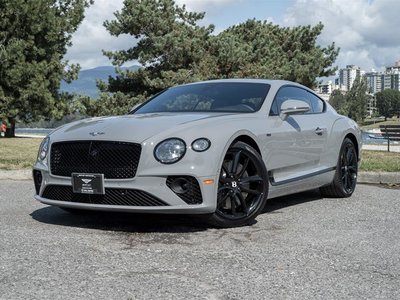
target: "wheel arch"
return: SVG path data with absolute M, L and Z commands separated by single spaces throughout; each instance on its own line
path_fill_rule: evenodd
M 232 145 L 236 143 L 237 142 L 242 142 L 247 144 L 253 148 L 262 156 L 260 149 L 257 143 L 253 138 L 248 135 L 244 134 L 242 134 L 234 139 L 232 143 L 229 145 Z
M 349 138 L 353 143 L 355 148 L 356 148 L 357 158 L 358 160 L 360 156 L 359 149 L 360 151 L 358 141 L 356 137 L 353 133 L 349 133 L 343 138 L 346 139 L 344 138 Z

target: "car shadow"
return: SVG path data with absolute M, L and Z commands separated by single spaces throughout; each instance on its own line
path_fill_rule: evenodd
M 92 211 L 88 210 L 77 213 L 71 213 L 57 207 L 52 206 L 48 206 L 34 211 L 29 215 L 35 220 L 44 223 L 55 225 L 76 227 L 103 230 L 125 232 L 135 232 L 144 233 L 148 232 L 175 233 L 193 232 L 204 231 L 208 229 L 207 225 L 197 216 L 185 215 L 144 214 L 132 213 L 112 212 Z
M 43 223 L 55 225 L 94 229 L 120 232 L 157 233 L 186 233 L 204 231 L 213 228 L 206 224 L 204 216 L 192 215 L 175 215 L 153 214 L 122 213 L 116 212 L 84 211 L 80 213 L 70 213 L 57 207 L 49 206 L 33 211 L 30 215 L 34 220 Z M 276 213 L 283 208 L 311 201 L 323 199 L 317 189 L 315 190 L 278 198 L 270 199 L 261 214 Z M 256 219 L 250 226 L 256 224 Z
M 274 198 L 268 200 L 264 209 L 262 213 L 273 213 L 283 208 L 308 202 L 319 200 L 323 198 L 318 189 L 308 191 L 299 193 L 281 197 Z

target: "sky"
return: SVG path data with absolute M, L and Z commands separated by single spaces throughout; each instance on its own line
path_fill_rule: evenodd
M 334 65 L 342 68 L 349 64 L 356 64 L 366 71 L 373 69 L 380 71 L 400 60 L 400 35 L 398 31 L 400 27 L 400 19 L 398 15 L 400 11 L 400 0 L 394 0 L 175 0 L 177 4 L 181 5 L 185 4 L 188 10 L 207 12 L 201 25 L 214 24 L 218 33 L 230 26 L 253 18 L 270 21 L 281 26 L 312 25 L 322 22 L 325 27 L 317 42 L 323 47 L 334 42 L 340 48 L 340 53 Z M 84 20 L 73 36 L 72 41 L 73 45 L 68 50 L 66 57 L 71 63 L 79 63 L 84 70 L 100 66 L 112 65 L 110 61 L 103 55 L 101 50 L 116 50 L 127 49 L 135 45 L 135 39 L 128 35 L 113 37 L 103 27 L 103 21 L 113 19 L 113 13 L 123 7 L 123 0 L 95 0 L 94 4 L 86 11 Z

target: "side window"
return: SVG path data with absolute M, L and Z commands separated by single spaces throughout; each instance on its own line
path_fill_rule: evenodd
M 284 102 L 290 99 L 295 100 L 303 101 L 309 105 L 311 109 L 308 113 L 313 113 L 312 109 L 312 105 L 310 101 L 310 98 L 307 91 L 303 89 L 291 86 L 287 86 L 280 89 L 277 93 L 273 102 L 271 106 L 270 115 L 278 115 L 280 112 L 280 108 L 283 102 Z
M 309 92 L 308 93 L 311 104 L 312 109 L 314 113 L 322 113 L 324 110 L 324 102 L 320 98 L 313 94 Z

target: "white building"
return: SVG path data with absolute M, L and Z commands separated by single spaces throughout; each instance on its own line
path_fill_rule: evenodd
M 364 73 L 365 72 L 360 69 L 360 67 L 353 65 L 347 65 L 346 68 L 342 69 L 339 70 L 339 88 L 344 91 L 349 91 L 351 88 L 357 76 L 361 77 Z
M 386 89 L 392 89 L 400 91 L 400 61 L 397 61 L 394 66 L 390 66 L 386 68 L 385 72 L 376 72 L 372 71 L 365 74 L 367 80 L 368 90 L 370 94 L 375 94 Z
M 367 82 L 368 90 L 369 93 L 371 94 L 375 94 L 378 92 L 382 91 L 382 77 L 381 73 L 377 72 L 374 71 L 368 72 L 365 74 Z

